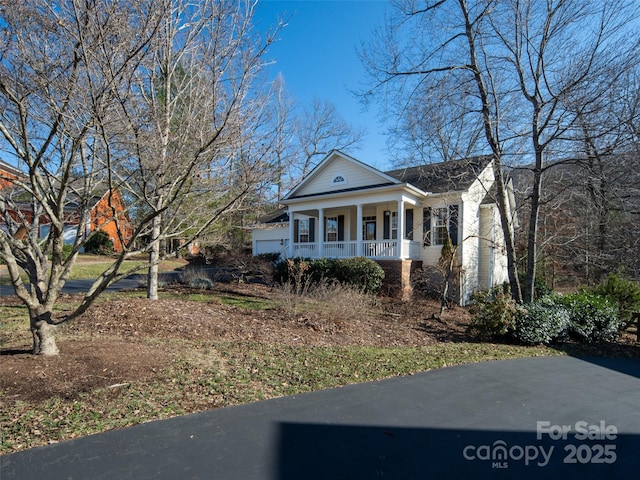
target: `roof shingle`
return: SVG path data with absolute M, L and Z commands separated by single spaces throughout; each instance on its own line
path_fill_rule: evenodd
M 415 186 L 426 192 L 437 193 L 444 193 L 450 191 L 462 191 L 468 189 L 490 162 L 492 158 L 491 156 L 478 156 L 467 159 L 428 164 L 414 167 L 410 167 L 384 172 L 388 175 L 402 182 L 408 183 Z

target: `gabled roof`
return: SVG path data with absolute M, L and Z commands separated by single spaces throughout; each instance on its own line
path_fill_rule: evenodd
M 358 191 L 396 185 L 411 188 L 418 191 L 435 194 L 468 190 L 490 163 L 493 157 L 489 156 L 479 156 L 461 160 L 455 160 L 399 169 L 383 172 L 341 152 L 334 150 L 321 161 L 316 168 L 285 196 L 283 200 L 299 199 L 322 195 Z M 314 176 L 318 175 L 322 168 L 329 164 L 333 158 L 340 158 L 345 159 L 377 175 L 385 183 L 379 183 L 307 194 L 298 194 L 310 180 Z M 289 218 L 287 207 L 283 207 L 257 219 L 259 223 L 272 224 L 288 222 Z M 495 184 L 483 199 L 484 204 L 495 203 Z
M 413 189 L 423 194 L 430 193 L 436 194 L 450 192 L 460 192 L 468 189 L 492 160 L 492 156 L 478 156 L 467 159 L 450 161 L 403 168 L 384 172 L 364 163 L 337 150 L 333 150 L 295 187 L 283 198 L 283 204 L 290 200 L 334 194 L 376 189 L 384 187 L 402 186 Z M 351 165 L 368 172 L 369 178 L 368 183 L 346 185 L 342 188 L 319 189 L 313 182 L 319 179 L 326 182 L 326 172 L 330 172 L 330 165 L 334 165 L 336 161 L 346 162 Z
M 408 183 L 424 191 L 434 193 L 443 193 L 453 191 L 463 191 L 468 189 L 492 160 L 492 156 L 479 156 L 466 159 L 429 164 L 413 167 L 409 167 L 385 172 L 387 175 L 398 180 L 399 182 Z
M 317 193 L 312 195 L 306 195 L 302 193 L 307 185 L 313 182 L 315 178 L 319 176 L 324 169 L 333 162 L 339 159 L 347 161 L 368 172 L 377 180 L 373 183 L 368 185 L 362 185 L 338 189 L 334 189 L 329 193 L 340 193 L 396 184 L 401 184 L 402 182 L 367 164 L 338 150 L 331 150 L 324 159 L 287 194 L 283 199 L 285 201 L 291 199 L 317 195 Z

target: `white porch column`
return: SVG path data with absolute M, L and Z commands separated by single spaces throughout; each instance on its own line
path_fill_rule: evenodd
M 316 241 L 318 244 L 318 254 L 321 259 L 324 255 L 324 237 L 325 239 L 324 230 L 325 223 L 324 220 L 324 209 L 320 208 L 318 210 L 318 226 L 317 231 L 318 233 Z
M 398 202 L 397 225 L 398 232 L 397 236 L 398 246 L 398 254 L 400 258 L 404 258 L 403 245 L 404 233 L 404 202 L 402 198 Z
M 356 256 L 363 256 L 363 208 L 362 204 L 357 204 L 356 237 L 357 241 L 356 250 Z
M 295 250 L 294 247 L 294 242 L 295 236 L 294 229 L 295 225 L 294 218 L 294 212 L 290 211 L 289 214 L 289 236 L 288 253 L 287 258 L 293 258 Z

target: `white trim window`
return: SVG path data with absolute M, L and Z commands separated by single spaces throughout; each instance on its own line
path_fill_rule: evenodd
M 334 176 L 332 181 L 332 185 L 345 185 L 349 182 L 347 182 L 347 178 L 344 174 L 340 173 L 339 173 Z
M 454 245 L 458 245 L 459 233 L 459 217 L 460 207 L 457 203 L 444 207 L 438 207 L 434 208 L 428 207 L 423 210 L 423 246 L 434 246 L 443 245 L 449 237 Z
M 337 215 L 332 217 L 326 217 L 326 242 L 338 242 L 338 219 Z
M 300 219 L 298 222 L 298 241 L 301 243 L 310 243 L 310 226 L 309 224 L 310 222 L 308 218 L 306 219 Z
M 448 231 L 449 211 L 448 207 L 433 208 L 432 221 L 433 240 L 432 245 L 443 245 L 447 239 L 449 235 Z
M 391 239 L 396 240 L 398 239 L 398 212 L 392 211 L 391 214 L 390 231 L 391 229 Z

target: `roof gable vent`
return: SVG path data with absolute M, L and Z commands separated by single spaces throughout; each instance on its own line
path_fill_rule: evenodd
M 347 184 L 347 180 L 345 175 L 341 174 L 336 174 L 338 175 L 335 175 L 332 181 L 332 185 L 343 185 Z

